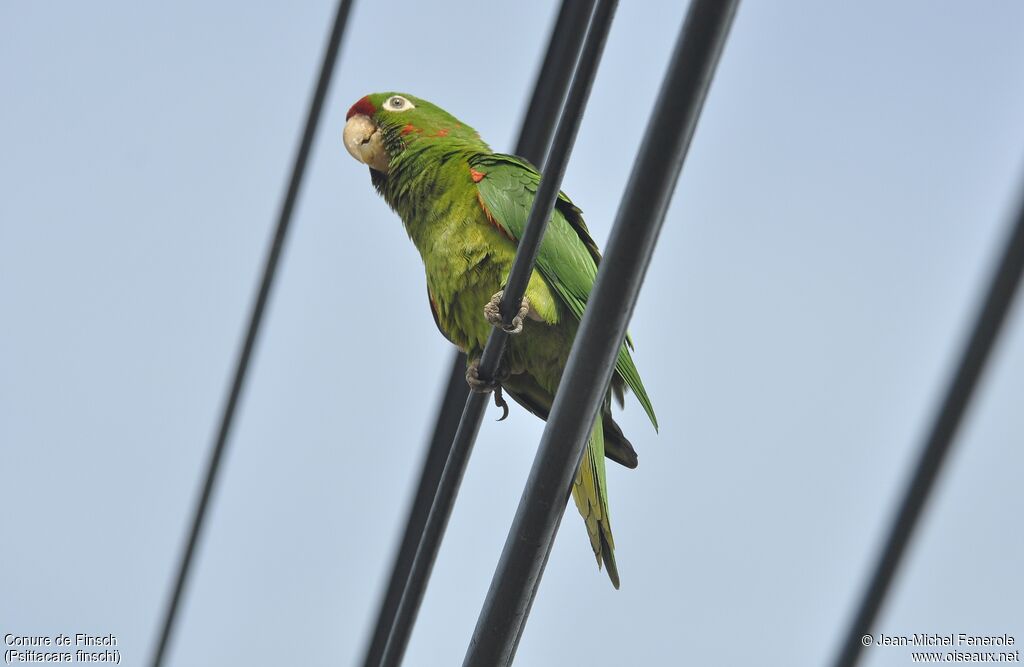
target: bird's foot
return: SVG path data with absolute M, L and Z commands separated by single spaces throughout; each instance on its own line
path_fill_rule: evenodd
M 503 410 L 503 414 L 497 421 L 503 421 L 509 415 L 509 407 L 503 396 L 501 382 L 509 376 L 508 370 L 503 363 L 493 379 L 487 381 L 479 376 L 479 359 L 474 359 L 469 363 L 466 373 L 466 380 L 472 392 L 479 393 L 493 393 L 495 405 Z
M 524 294 L 518 313 L 513 319 L 510 325 L 505 325 L 500 312 L 500 306 L 503 295 L 503 289 L 493 295 L 491 299 L 484 307 L 484 316 L 491 325 L 504 331 L 509 334 L 517 334 L 522 331 L 524 321 L 529 311 L 530 307 L 529 301 Z

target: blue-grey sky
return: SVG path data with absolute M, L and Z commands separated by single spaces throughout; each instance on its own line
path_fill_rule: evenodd
M 1006 232 L 1024 170 L 1024 6 L 1017 2 L 747 2 L 740 7 L 632 323 L 638 365 L 661 418 L 659 435 L 630 400 L 620 422 L 640 453 L 640 468 L 608 470 L 622 590 L 615 591 L 598 571 L 575 509 L 564 520 L 517 657 L 521 665 L 821 665 L 834 652 Z M 0 634 L 115 633 L 127 665 L 143 664 L 153 641 L 333 11 L 333 3 L 99 3 L 10 1 L 0 4 L 0 512 Z M 418 254 L 340 141 L 347 106 L 367 92 L 398 89 L 432 100 L 473 126 L 498 150 L 512 144 L 555 11 L 555 3 L 357 2 L 171 654 L 171 665 L 353 665 L 362 651 L 438 402 L 451 351 L 431 321 Z M 1017 304 L 875 632 L 1009 633 L 1024 642 L 1024 533 L 1020 525 L 1024 375 L 1024 314 Z M 543 424 L 516 406 L 508 422 L 485 420 L 407 656 L 408 665 L 459 665 L 529 469 Z M 685 8 L 669 1 L 622 2 L 564 184 L 600 242 L 606 238 Z M 909 665 L 909 649 L 869 648 L 865 665 Z

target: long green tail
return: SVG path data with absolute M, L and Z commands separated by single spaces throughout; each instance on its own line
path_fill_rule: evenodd
M 603 564 L 614 587 L 618 590 L 620 583 L 614 555 L 614 543 L 611 531 L 607 497 L 607 487 L 605 473 L 605 445 L 602 421 L 599 416 L 592 428 L 591 435 L 572 489 L 572 494 L 578 509 L 584 519 L 599 569 Z

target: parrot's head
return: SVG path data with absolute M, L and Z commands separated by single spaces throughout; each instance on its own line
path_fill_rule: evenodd
M 388 92 L 372 94 L 365 96 L 352 105 L 347 114 L 343 137 L 345 147 L 352 156 L 380 174 L 388 174 L 390 162 L 411 146 L 423 146 L 422 142 L 431 142 L 447 144 L 464 143 L 481 150 L 489 150 L 476 131 L 461 122 L 442 109 L 422 99 L 403 93 Z

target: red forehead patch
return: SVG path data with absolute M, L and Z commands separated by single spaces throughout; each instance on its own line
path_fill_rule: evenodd
M 370 100 L 368 96 L 365 96 L 358 101 L 347 111 L 346 120 L 349 120 L 353 115 L 362 114 L 368 116 L 372 116 L 377 110 L 376 108 Z

